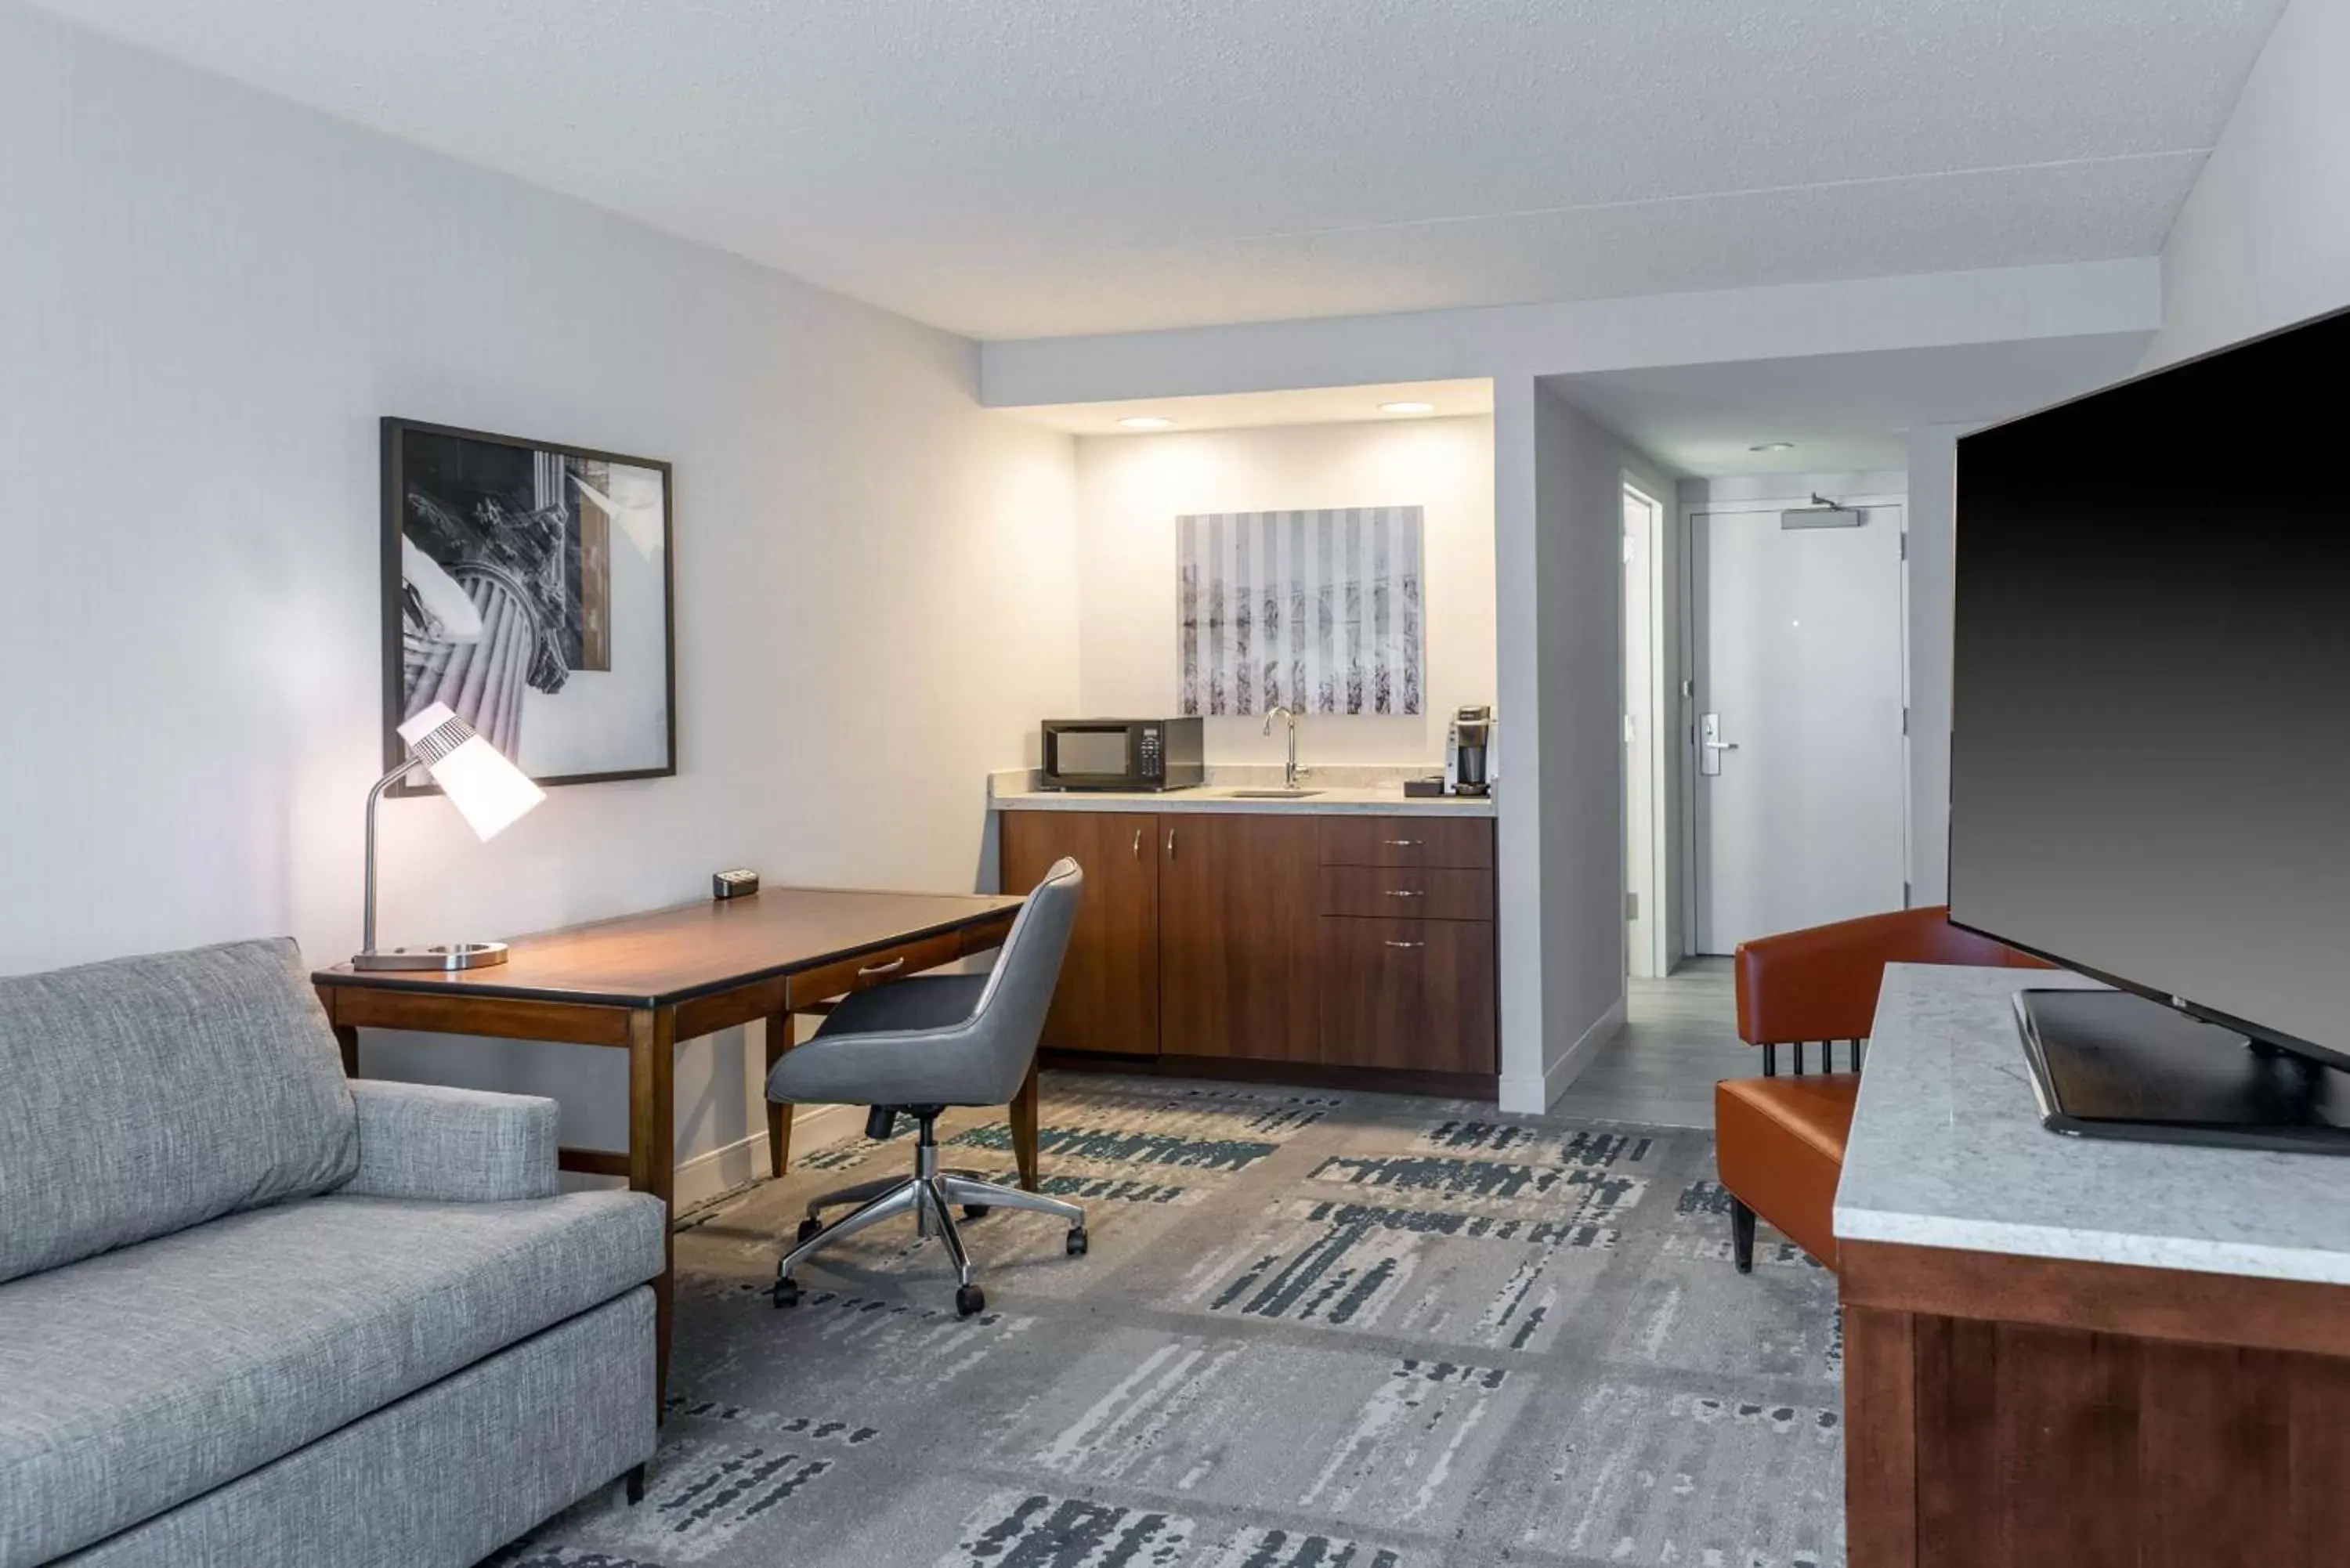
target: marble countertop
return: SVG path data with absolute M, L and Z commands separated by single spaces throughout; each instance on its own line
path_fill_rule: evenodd
M 1402 793 L 1402 770 L 1354 767 L 1307 770 L 1300 786 L 1318 793 L 1293 800 L 1240 796 L 1233 791 L 1280 786 L 1281 768 L 1211 768 L 1209 781 L 1201 786 L 1161 792 L 1072 792 L 1038 790 L 1031 774 L 1014 772 L 989 776 L 989 805 L 994 809 L 1147 812 L 1159 815 L 1266 813 L 1392 815 L 1405 814 L 1491 818 L 1497 814 L 1493 797 L 1406 797 Z
M 1837 1238 L 2332 1283 L 2350 1283 L 2350 1158 L 2078 1138 L 2042 1127 L 2012 1010 L 2012 994 L 2025 986 L 2099 989 L 2095 982 L 2068 972 L 1887 965 L 1833 1217 Z

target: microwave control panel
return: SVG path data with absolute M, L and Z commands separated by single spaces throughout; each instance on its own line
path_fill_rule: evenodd
M 1144 725 L 1139 728 L 1138 742 L 1138 769 L 1140 777 L 1147 780 L 1163 778 L 1165 771 L 1163 730 L 1159 725 Z

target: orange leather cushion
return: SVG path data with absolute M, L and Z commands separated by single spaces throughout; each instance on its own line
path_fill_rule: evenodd
M 1840 1074 L 1724 1080 L 1716 1087 L 1717 1168 L 1723 1187 L 1832 1270 L 1837 1262 L 1831 1214 L 1860 1081 L 1859 1075 Z

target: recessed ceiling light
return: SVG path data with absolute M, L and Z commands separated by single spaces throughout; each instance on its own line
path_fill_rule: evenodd
M 1159 416 L 1130 416 L 1118 419 L 1118 423 L 1122 428 L 1134 431 L 1157 431 L 1170 428 L 1173 422 L 1170 419 Z
M 1434 411 L 1434 404 L 1420 400 L 1394 400 L 1377 405 L 1380 412 L 1400 415 L 1423 414 Z
M 1784 441 L 1775 441 L 1759 443 L 1750 446 L 1749 451 L 1757 453 L 1783 452 L 1793 450 L 1794 443 Z

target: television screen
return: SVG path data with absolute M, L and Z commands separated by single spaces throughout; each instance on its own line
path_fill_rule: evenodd
M 1953 921 L 2289 1046 L 2350 1065 L 2350 506 L 2329 457 L 2344 436 L 2350 312 L 2181 364 L 1960 440 L 1950 869 Z

